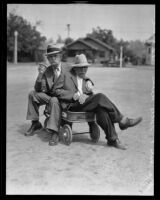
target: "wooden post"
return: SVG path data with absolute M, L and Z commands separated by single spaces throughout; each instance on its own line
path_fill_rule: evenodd
M 120 68 L 122 68 L 123 58 L 123 46 L 121 46 L 120 49 Z
M 69 39 L 70 35 L 70 24 L 67 24 L 67 36 Z
M 15 39 L 14 52 L 14 64 L 17 64 L 17 40 L 18 32 L 16 30 L 14 33 Z

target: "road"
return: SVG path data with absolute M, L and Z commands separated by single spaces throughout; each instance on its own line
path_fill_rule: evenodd
M 57 146 L 49 146 L 48 143 L 50 136 L 45 134 L 43 130 L 30 137 L 25 137 L 24 132 L 30 127 L 30 122 L 26 120 L 27 102 L 28 92 L 33 89 L 34 82 L 37 74 L 37 65 L 26 65 L 10 66 L 7 67 L 7 169 L 6 190 L 7 194 L 60 194 L 109 195 L 153 195 L 153 169 L 154 127 L 153 128 L 154 121 L 154 69 L 148 68 L 106 68 L 90 67 L 88 71 L 88 76 L 95 82 L 95 92 L 101 92 L 105 94 L 114 102 L 121 112 L 130 117 L 143 116 L 143 121 L 138 126 L 121 131 L 116 123 L 116 128 L 119 138 L 127 147 L 126 151 L 107 146 L 104 133 L 101 128 L 101 134 L 99 142 L 95 144 L 92 143 L 88 134 L 84 135 L 75 135 L 70 146 L 66 146 L 60 142 Z M 87 124 L 73 124 L 73 132 L 89 130 Z M 43 112 L 43 107 L 40 108 L 40 120 L 43 124 L 44 119 Z

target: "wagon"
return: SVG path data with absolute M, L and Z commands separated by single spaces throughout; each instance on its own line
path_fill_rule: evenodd
M 62 115 L 60 131 L 59 132 L 59 137 L 62 142 L 67 145 L 70 145 L 72 141 L 73 135 L 82 134 L 90 134 L 90 137 L 93 142 L 96 143 L 99 141 L 100 134 L 100 130 L 96 122 L 96 117 L 94 112 L 73 112 L 68 110 L 66 111 L 62 111 Z M 89 131 L 87 132 L 83 132 L 73 133 L 72 130 L 72 124 L 75 123 L 84 123 L 87 122 L 89 126 Z M 46 124 L 48 119 L 48 115 L 44 114 L 46 115 L 46 119 L 44 123 L 44 127 L 46 127 Z

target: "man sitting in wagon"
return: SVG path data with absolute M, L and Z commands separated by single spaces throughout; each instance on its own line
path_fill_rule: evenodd
M 138 124 L 142 121 L 142 117 L 140 117 L 133 119 L 127 117 L 123 115 L 108 97 L 102 93 L 94 94 L 92 90 L 93 86 L 93 83 L 87 81 L 91 79 L 86 78 L 86 73 L 90 64 L 88 63 L 85 54 L 81 54 L 75 56 L 75 62 L 72 66 L 70 72 L 65 73 L 63 82 L 59 82 L 59 84 L 57 84 L 57 88 L 55 92 L 58 98 L 63 109 L 69 109 L 70 111 L 74 111 L 95 112 L 96 116 L 96 120 L 97 124 L 101 127 L 104 132 L 105 133 L 108 145 L 121 149 L 125 150 L 127 148 L 119 141 L 117 133 L 115 129 L 115 123 L 118 123 L 121 130 L 124 130 L 130 127 L 132 127 Z
M 61 59 L 62 61 L 62 49 L 60 49 L 57 45 L 53 44 L 49 44 L 47 47 L 47 51 L 46 55 L 48 60 L 50 64 L 47 68 L 40 66 L 39 67 L 39 74 L 36 81 L 34 88 L 36 90 L 29 92 L 28 97 L 28 104 L 26 120 L 31 120 L 31 125 L 29 129 L 25 132 L 25 136 L 30 136 L 34 135 L 36 131 L 42 128 L 42 125 L 39 120 L 39 107 L 43 105 L 49 105 L 50 110 L 50 114 L 47 122 L 46 129 L 47 133 L 51 133 L 52 136 L 48 144 L 52 146 L 57 144 L 58 142 L 58 133 L 60 124 L 61 112 L 61 108 L 59 104 L 59 102 L 54 91 L 57 86 L 58 80 L 59 82 L 63 81 L 63 77 L 66 69 L 66 66 L 62 64 Z

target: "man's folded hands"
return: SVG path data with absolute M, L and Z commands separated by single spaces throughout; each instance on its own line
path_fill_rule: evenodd
M 75 101 L 78 100 L 80 104 L 83 104 L 86 100 L 88 97 L 89 96 L 85 94 L 81 94 L 78 92 L 76 92 L 73 97 L 73 98 Z

